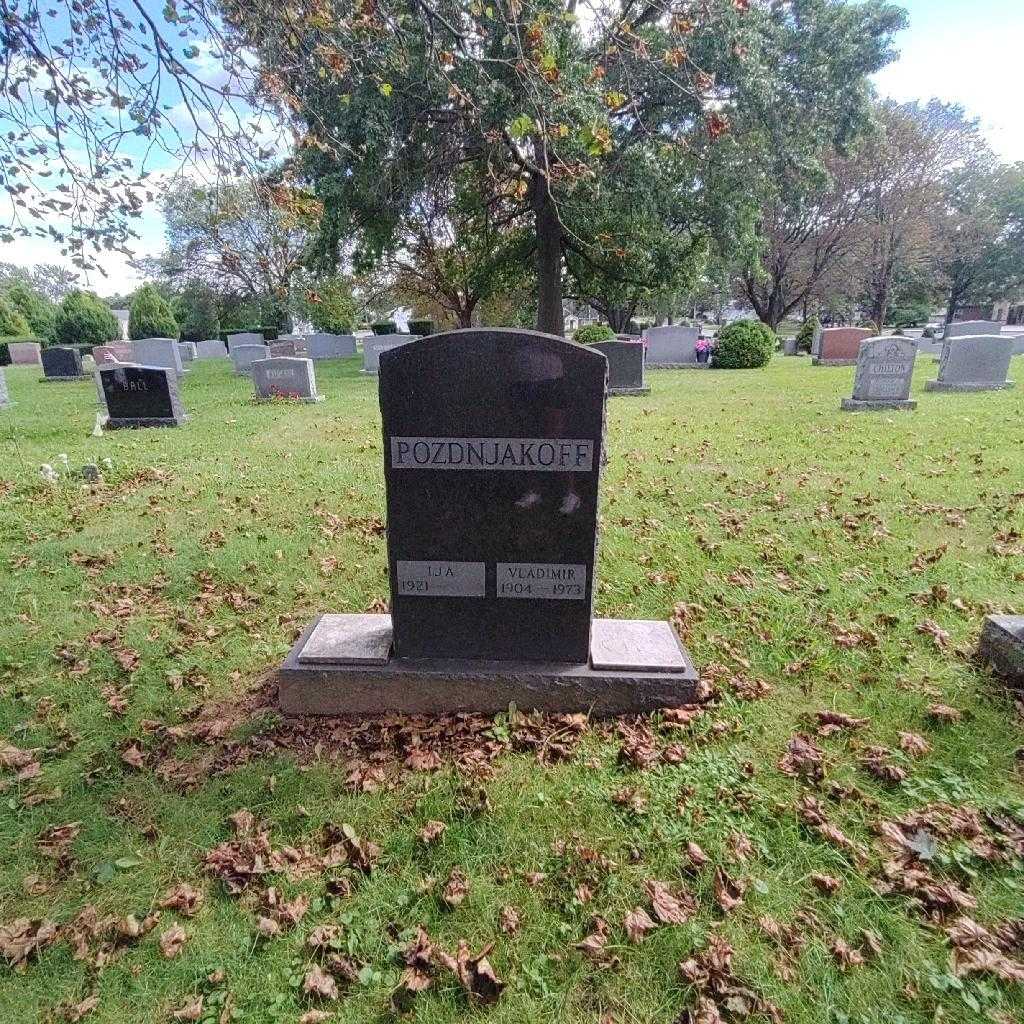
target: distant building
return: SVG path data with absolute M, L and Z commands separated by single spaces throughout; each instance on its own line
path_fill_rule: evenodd
M 119 323 L 121 331 L 121 335 L 120 340 L 125 341 L 129 341 L 129 310 L 123 309 L 115 309 L 111 311 L 117 319 Z

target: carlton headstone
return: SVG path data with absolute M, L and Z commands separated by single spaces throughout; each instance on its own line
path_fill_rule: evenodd
M 227 346 L 229 354 L 236 346 L 247 345 L 265 345 L 266 341 L 265 336 L 260 332 L 240 332 L 227 335 Z
M 235 373 L 239 375 L 250 375 L 253 363 L 270 358 L 269 346 L 252 344 L 238 344 L 231 348 L 230 355 Z
M 699 328 L 681 325 L 646 328 L 643 333 L 643 340 L 647 347 L 646 363 L 649 368 L 707 368 L 709 363 L 699 363 L 697 357 L 696 346 L 699 336 Z
M 904 409 L 911 410 L 916 408 L 917 403 L 909 397 L 916 356 L 917 340 L 904 337 L 884 336 L 861 341 L 852 398 L 842 399 L 841 408 L 847 411 Z
M 304 340 L 308 357 L 316 361 L 351 357 L 357 355 L 356 340 L 354 336 L 323 333 L 307 335 Z
M 1002 328 L 1001 322 L 995 321 L 973 320 L 975 321 L 953 322 L 946 325 L 943 337 L 945 339 L 965 337 L 1000 335 Z
M 697 675 L 669 623 L 592 620 L 599 480 L 603 456 L 607 360 L 590 348 L 531 331 L 465 330 L 439 334 L 384 352 L 380 358 L 380 400 L 383 425 L 391 615 L 324 615 L 305 631 L 279 673 L 279 700 L 284 711 L 320 714 L 470 710 L 495 712 L 514 702 L 518 707 L 615 713 L 678 705 L 694 700 Z
M 5 408 L 10 406 L 11 402 L 5 375 L 2 367 L 0 367 L 0 408 Z
M 34 342 L 7 342 L 9 357 L 13 365 L 41 365 L 41 345 Z
M 649 394 L 650 388 L 645 385 L 645 345 L 639 341 L 609 341 L 591 344 L 589 347 L 604 354 L 608 361 L 609 374 L 608 379 L 608 395 L 638 395 Z
M 165 367 L 129 366 L 108 366 L 97 369 L 109 418 L 106 426 L 111 429 L 167 426 L 179 426 L 187 420 L 180 398 L 178 376 L 173 369 Z
M 43 381 L 48 382 L 79 381 L 88 379 L 88 375 L 84 373 L 80 352 L 74 348 L 62 346 L 53 346 L 42 351 L 42 361 L 44 374 Z
M 173 370 L 180 375 L 184 372 L 178 343 L 175 339 L 165 338 L 149 338 L 136 340 L 132 344 L 132 361 L 140 365 L 149 366 L 165 367 Z
M 818 340 L 818 351 L 813 360 L 813 365 L 833 366 L 854 365 L 857 361 L 861 342 L 872 337 L 872 331 L 864 328 L 842 327 L 823 329 Z
M 946 340 L 940 361 L 938 379 L 924 383 L 926 391 L 954 391 L 969 392 L 1014 388 L 1014 381 L 1007 379 L 1013 347 L 1013 339 L 1008 336 L 968 336 Z
M 415 336 L 404 334 L 389 334 L 363 338 L 363 373 L 377 374 L 379 370 L 379 361 L 382 353 L 403 346 L 416 339 Z
M 261 401 L 277 399 L 289 399 L 310 402 L 320 401 L 322 397 L 317 393 L 313 362 L 309 359 L 290 357 L 272 357 L 252 363 L 252 373 L 256 398 Z
M 227 350 L 224 342 L 219 339 L 206 339 L 196 343 L 196 359 L 201 360 L 223 358 L 227 357 Z

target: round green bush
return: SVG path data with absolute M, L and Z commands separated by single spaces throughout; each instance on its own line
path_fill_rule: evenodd
M 759 368 L 767 365 L 777 345 L 776 334 L 762 322 L 755 320 L 740 320 L 727 325 L 718 333 L 713 356 L 713 364 L 716 368 L 737 369 Z
M 797 350 L 807 353 L 811 352 L 812 344 L 815 333 L 822 326 L 819 318 L 816 314 L 804 320 L 796 335 L 797 346 Z
M 398 332 L 397 325 L 394 321 L 380 321 L 371 324 L 371 329 L 374 335 L 386 335 L 393 334 Z
M 65 345 L 102 345 L 121 338 L 121 328 L 117 319 L 106 305 L 91 293 L 76 290 L 69 293 L 62 301 L 55 317 L 54 332 L 55 343 Z
M 423 337 L 431 335 L 435 333 L 435 322 L 431 319 L 411 319 L 408 323 L 409 333 Z
M 593 344 L 615 339 L 615 333 L 608 325 L 598 324 L 592 324 L 579 327 L 574 335 L 574 339 L 577 343 L 584 344 Z
M 26 335 L 30 333 L 31 328 L 26 318 L 21 311 L 4 297 L 0 295 L 0 337 L 13 337 Z
M 137 290 L 131 301 L 129 309 L 129 339 L 134 340 L 149 338 L 179 338 L 180 329 L 169 304 L 151 284 L 145 284 Z

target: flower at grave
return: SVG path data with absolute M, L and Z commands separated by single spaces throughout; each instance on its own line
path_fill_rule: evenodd
M 699 337 L 695 346 L 696 351 L 701 353 L 713 351 L 714 347 L 714 344 L 712 340 L 703 337 Z

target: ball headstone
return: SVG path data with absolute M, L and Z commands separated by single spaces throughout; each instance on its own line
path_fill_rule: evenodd
M 187 420 L 180 398 L 178 376 L 172 368 L 123 365 L 97 368 L 97 372 L 109 418 L 106 426 L 112 429 L 163 426 L 179 426 Z

